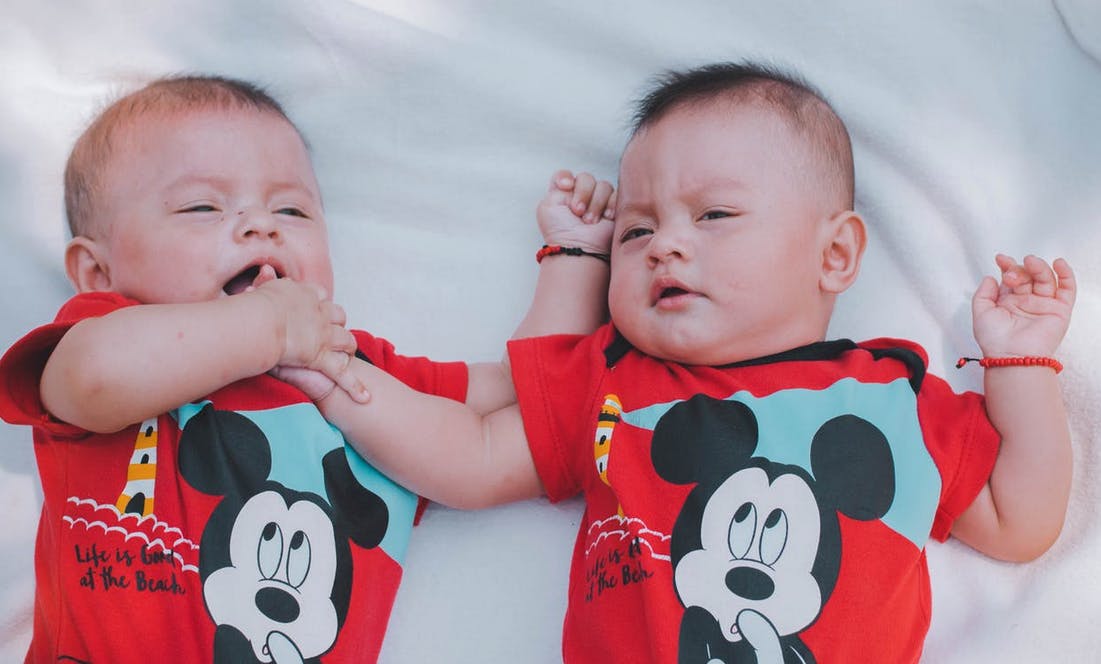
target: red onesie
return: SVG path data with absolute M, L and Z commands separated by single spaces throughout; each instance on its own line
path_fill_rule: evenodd
M 0 358 L 0 417 L 11 423 L 31 425 L 44 500 L 37 538 L 34 630 L 28 662 L 260 662 L 283 661 L 372 662 L 377 658 L 402 570 L 401 566 L 417 506 L 417 497 L 386 479 L 358 456 L 301 392 L 266 375 L 236 382 L 203 399 L 114 434 L 94 434 L 52 419 L 39 400 L 39 380 L 47 357 L 66 330 L 78 321 L 137 303 L 113 294 L 78 295 L 62 307 L 55 322 L 32 331 Z M 397 356 L 389 342 L 355 331 L 361 356 L 418 390 L 460 400 L 466 399 L 466 365 Z
M 609 324 L 588 337 L 555 336 L 509 342 L 512 370 L 529 445 L 545 490 L 552 501 L 583 493 L 587 504 L 572 558 L 563 644 L 565 662 L 917 662 L 930 619 L 930 590 L 924 547 L 929 538 L 943 541 L 989 477 L 1000 444 L 978 393 L 955 394 L 945 381 L 926 373 L 925 351 L 910 342 L 889 339 L 822 342 L 769 357 L 721 367 L 686 366 L 649 357 L 632 348 Z

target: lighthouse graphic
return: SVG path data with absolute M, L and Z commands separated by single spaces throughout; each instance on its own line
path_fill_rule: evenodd
M 598 417 L 594 443 L 594 460 L 598 475 L 604 484 L 611 487 L 608 475 L 608 463 L 611 447 L 612 435 L 616 425 L 621 420 L 622 405 L 618 397 L 614 394 L 606 394 L 605 400 Z M 619 517 L 625 516 L 621 504 L 616 510 Z
M 134 449 L 127 471 L 127 479 L 124 487 L 116 502 L 116 507 L 120 513 L 132 513 L 145 516 L 154 512 L 154 491 L 156 471 L 157 417 L 143 421 L 136 438 Z

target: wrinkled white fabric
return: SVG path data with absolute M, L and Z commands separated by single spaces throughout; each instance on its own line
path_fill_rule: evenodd
M 1073 496 L 1064 535 L 1048 554 L 1028 566 L 997 563 L 953 541 L 929 546 L 935 612 L 924 661 L 941 663 L 1095 661 L 1101 612 L 1101 527 L 1096 508 L 1101 480 L 1101 348 L 1094 340 L 1101 318 L 1101 18 L 1094 0 L 885 3 L 868 0 L 758 2 L 747 0 L 495 2 L 488 0 L 246 0 L 239 2 L 10 0 L 0 23 L 0 200 L 0 348 L 47 320 L 70 293 L 61 264 L 66 239 L 60 179 L 68 148 L 83 126 L 114 93 L 166 72 L 215 72 L 259 81 L 279 98 L 310 140 L 331 226 L 338 299 L 353 324 L 394 341 L 400 352 L 442 359 L 496 360 L 526 307 L 536 276 L 534 208 L 555 168 L 586 169 L 613 180 L 634 100 L 658 71 L 723 59 L 762 58 L 796 68 L 830 96 L 854 136 L 859 208 L 870 226 L 870 244 L 858 284 L 840 300 L 830 334 L 848 337 L 906 336 L 930 350 L 932 369 L 962 390 L 981 387 L 981 369 L 954 370 L 956 357 L 977 352 L 970 329 L 969 297 L 983 274 L 994 274 L 994 252 L 1066 257 L 1077 271 L 1080 293 L 1072 327 L 1059 353 L 1076 450 Z M 569 556 L 581 505 L 537 500 L 472 514 L 431 507 L 413 537 L 381 662 L 557 662 Z M 29 638 L 34 533 L 40 500 L 29 430 L 0 423 L 0 503 L 6 516 L 0 541 L 0 661 L 19 661 Z

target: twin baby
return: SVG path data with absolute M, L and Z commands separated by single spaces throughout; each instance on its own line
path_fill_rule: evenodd
M 585 173 L 557 172 L 536 214 L 544 239 L 533 301 L 500 363 L 467 364 L 401 356 L 387 341 L 349 327 L 336 303 L 321 196 L 302 136 L 275 100 L 252 84 L 214 76 L 160 79 L 112 104 L 79 138 L 66 167 L 66 205 L 72 233 L 64 264 L 77 293 L 50 323 L 21 338 L 0 360 L 0 417 L 32 427 L 45 500 L 37 540 L 34 634 L 27 661 L 375 661 L 382 641 L 419 499 L 470 509 L 542 495 L 557 501 L 583 493 L 585 506 L 571 565 L 561 656 L 568 662 L 917 662 L 930 621 L 926 542 L 951 536 L 996 559 L 1026 561 L 1049 549 L 1063 525 L 1071 474 L 1069 433 L 1052 356 L 1067 330 L 1076 290 L 1068 263 L 996 256 L 1001 279 L 983 278 L 972 299 L 973 325 L 985 373 L 984 394 L 956 392 L 928 370 L 924 349 L 904 339 L 825 339 L 835 300 L 857 277 L 866 241 L 865 221 L 853 210 L 854 170 L 848 130 L 821 94 L 795 74 L 754 63 L 722 63 L 665 74 L 639 103 L 615 189 Z

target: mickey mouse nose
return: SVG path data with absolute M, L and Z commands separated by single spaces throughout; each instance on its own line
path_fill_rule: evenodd
M 297 619 L 300 613 L 299 604 L 291 594 L 279 588 L 271 587 L 260 588 L 255 597 L 255 604 L 262 614 L 272 620 L 282 623 L 290 623 Z
M 775 583 L 766 573 L 751 567 L 736 567 L 727 572 L 725 580 L 727 587 L 737 596 L 750 600 L 762 600 L 772 596 L 775 590 Z

